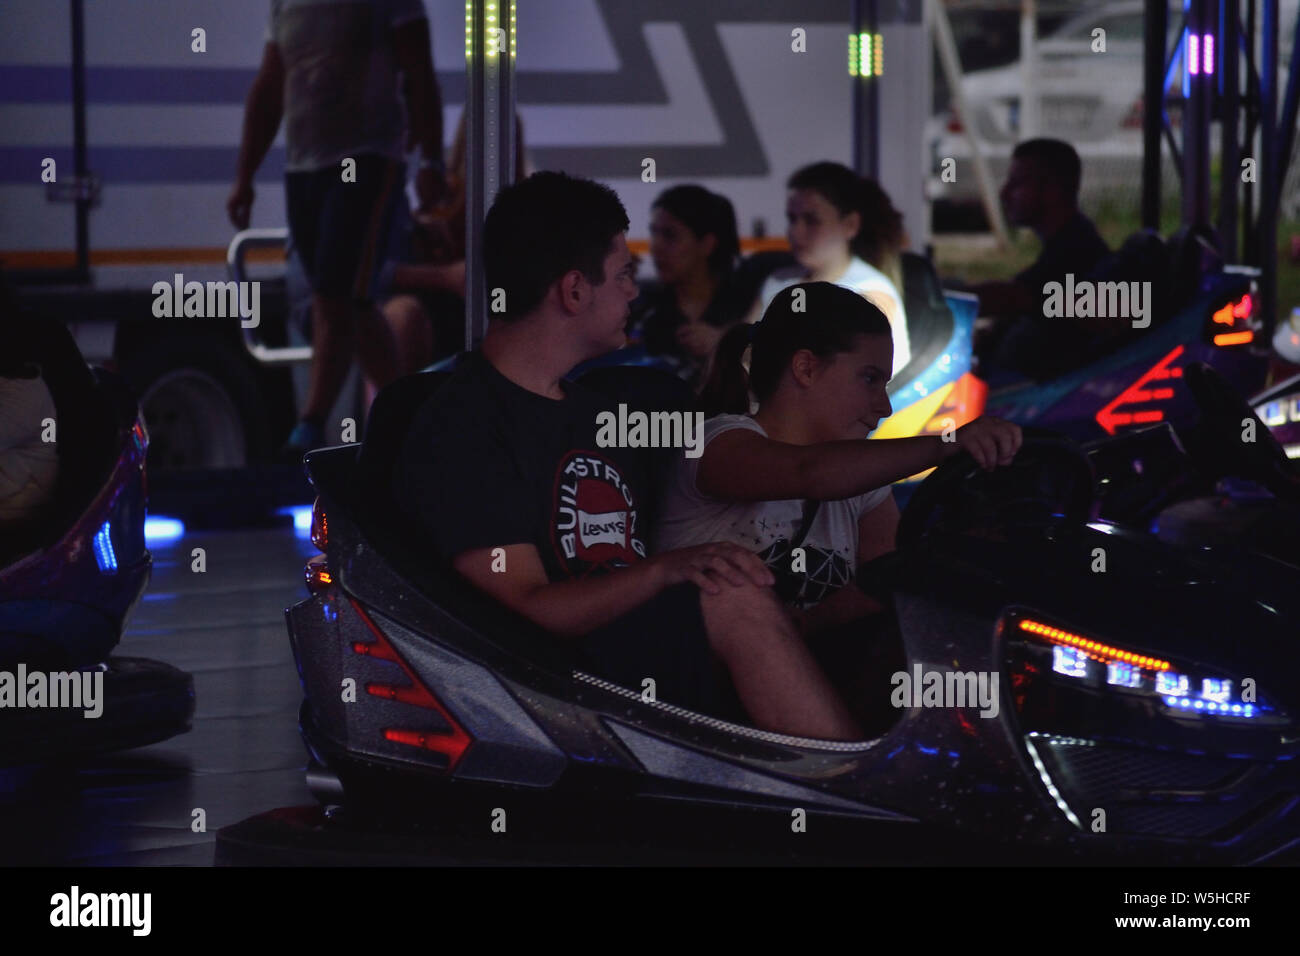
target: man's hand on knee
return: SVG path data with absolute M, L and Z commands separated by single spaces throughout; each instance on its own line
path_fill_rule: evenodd
M 664 573 L 666 587 L 689 581 L 696 583 L 705 594 L 719 594 L 726 585 L 738 587 L 748 585 L 760 587 L 770 587 L 776 579 L 758 556 L 737 545 L 724 542 L 716 542 L 662 553 L 651 559 L 661 567 Z

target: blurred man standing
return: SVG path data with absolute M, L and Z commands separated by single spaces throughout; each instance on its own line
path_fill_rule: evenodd
M 380 387 L 397 376 L 398 364 L 392 333 L 373 303 L 376 279 L 388 255 L 394 217 L 405 212 L 405 151 L 420 147 L 417 189 L 422 209 L 434 203 L 445 193 L 441 102 L 430 54 L 430 31 L 422 0 L 272 0 L 262 65 L 247 99 L 236 181 L 226 206 L 236 229 L 248 227 L 254 194 L 252 180 L 284 117 L 286 125 L 286 204 L 290 230 L 312 288 L 313 363 L 307 401 L 287 447 L 294 454 L 326 443 L 325 420 L 341 389 L 355 353 L 368 377 Z

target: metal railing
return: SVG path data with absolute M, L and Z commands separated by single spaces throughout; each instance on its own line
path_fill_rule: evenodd
M 227 251 L 226 263 L 229 276 L 233 280 L 241 283 L 247 281 L 246 255 L 250 249 L 272 248 L 285 249 L 290 234 L 288 228 L 254 228 L 240 231 L 232 238 Z M 283 365 L 311 361 L 313 353 L 311 346 L 268 347 L 257 340 L 253 328 L 242 328 L 242 339 L 247 350 L 257 362 L 267 365 Z

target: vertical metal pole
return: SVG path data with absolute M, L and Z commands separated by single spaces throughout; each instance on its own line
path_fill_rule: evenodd
M 1293 153 L 1297 112 L 1300 107 L 1300 71 L 1296 67 L 1296 51 L 1300 49 L 1300 15 L 1297 15 L 1292 43 L 1292 55 L 1288 68 L 1286 88 L 1279 125 L 1279 151 L 1276 161 L 1276 171 L 1278 187 L 1277 202 L 1280 203 Z
M 1260 314 L 1264 323 L 1264 333 L 1258 339 L 1265 343 L 1271 342 L 1276 316 L 1277 222 L 1277 198 L 1278 194 L 1277 169 L 1278 144 L 1277 125 L 1278 0 L 1264 0 L 1262 24 L 1262 51 L 1260 77 L 1261 137 L 1258 232 Z
M 1226 261 L 1233 262 L 1237 259 L 1238 200 L 1241 183 L 1241 158 L 1239 136 L 1239 37 L 1240 33 L 1239 0 L 1221 0 L 1219 38 L 1221 61 L 1219 65 L 1219 85 L 1221 109 L 1221 161 L 1218 233 Z
M 1184 72 L 1190 74 L 1184 123 L 1183 176 L 1183 223 L 1188 226 L 1203 226 L 1209 223 L 1209 197 L 1210 181 L 1209 132 L 1213 86 L 1203 70 L 1206 64 L 1205 37 L 1213 35 L 1216 23 L 1211 14 L 1213 0 L 1186 0 L 1188 34 L 1184 39 Z
M 466 0 L 466 58 L 467 80 L 466 125 L 466 245 L 467 283 L 465 349 L 475 348 L 485 334 L 488 316 L 488 293 L 480 246 L 484 219 L 498 191 L 512 183 L 515 166 L 515 101 L 516 13 L 514 0 Z
M 85 77 L 84 22 L 83 0 L 71 0 L 72 77 L 74 174 L 76 178 L 75 205 L 76 270 L 80 281 L 87 281 L 89 276 L 88 249 L 88 216 L 90 197 L 88 192 L 84 194 L 80 184 L 88 182 L 86 147 L 86 100 Z
M 1005 220 L 996 188 L 993 184 L 986 158 L 974 133 L 973 116 L 965 99 L 959 59 L 948 16 L 940 0 L 927 0 L 936 48 L 958 115 L 961 119 L 964 135 L 970 148 L 972 163 L 981 200 L 999 249 L 1006 250 L 1010 246 Z
M 1257 80 L 1254 42 L 1257 20 L 1256 16 L 1258 0 L 1247 0 L 1247 14 L 1243 40 L 1246 52 L 1247 106 L 1245 117 L 1244 148 L 1258 160 L 1255 141 L 1259 116 L 1259 86 Z M 1247 183 L 1242 186 L 1242 218 L 1243 262 L 1257 263 L 1258 259 L 1255 202 L 1257 183 Z
M 858 75 L 852 77 L 853 143 L 853 168 L 860 174 L 879 180 L 879 126 L 880 116 L 879 93 L 879 78 L 872 74 L 872 64 L 879 35 L 879 22 L 877 14 L 877 0 L 851 0 L 851 28 L 858 44 Z
M 1168 13 L 1167 0 L 1147 0 L 1145 13 L 1144 58 L 1142 204 L 1142 222 L 1144 227 L 1159 231 L 1161 218 L 1162 132 L 1162 117 L 1165 95 L 1164 78 Z
M 1037 19 L 1036 0 L 1022 0 L 1020 31 L 1021 55 L 1021 95 L 1019 109 L 1019 126 L 1017 138 L 1022 141 L 1038 137 L 1041 129 L 1041 96 L 1039 78 L 1039 60 L 1037 48 Z

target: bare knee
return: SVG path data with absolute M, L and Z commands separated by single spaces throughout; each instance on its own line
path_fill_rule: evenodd
M 734 654 L 753 649 L 756 642 L 793 635 L 794 631 L 783 607 L 770 587 L 745 584 L 740 586 L 724 585 L 719 594 L 701 593 L 701 609 L 710 644 L 715 652 L 726 661 Z
M 398 330 L 415 323 L 424 320 L 423 308 L 415 297 L 408 295 L 398 295 L 388 300 L 383 307 L 383 313 L 386 319 Z

